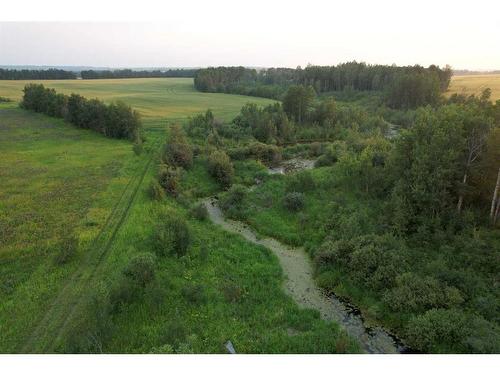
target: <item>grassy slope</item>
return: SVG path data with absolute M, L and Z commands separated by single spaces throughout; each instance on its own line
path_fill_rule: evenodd
M 2 155 L 2 178 L 8 183 L 1 187 L 2 201 L 0 208 L 1 228 L 8 235 L 1 245 L 0 257 L 2 296 L 0 307 L 0 352 L 47 352 L 65 349 L 65 334 L 70 331 L 88 293 L 100 288 L 108 289 L 133 253 L 148 250 L 148 241 L 159 205 L 150 201 L 145 192 L 155 169 L 145 167 L 152 153 L 134 157 L 129 143 L 105 138 L 42 115 L 24 112 L 11 103 L 0 107 L 0 128 L 4 142 L 0 144 Z M 157 283 L 164 292 L 160 300 L 146 296 L 114 316 L 114 330 L 102 350 L 113 352 L 145 352 L 169 343 L 165 338 L 166 325 L 179 321 L 185 333 L 184 340 L 191 350 L 199 352 L 222 352 L 225 339 L 231 339 L 239 352 L 312 352 L 357 351 L 356 346 L 344 338 L 340 340 L 337 325 L 321 321 L 316 312 L 300 310 L 280 289 L 282 277 L 277 260 L 266 251 L 225 233 L 209 224 L 190 221 L 195 238 L 189 257 L 182 259 L 165 259 L 161 261 Z M 74 81 L 43 81 L 47 85 L 65 93 L 76 92 L 110 101 L 118 98 L 140 109 L 145 119 L 146 130 L 161 130 L 167 120 L 191 115 L 211 107 L 217 116 L 228 118 L 233 117 L 246 101 L 269 104 L 268 100 L 220 94 L 199 94 L 191 88 L 191 79 L 151 79 L 146 80 Z M 80 244 L 76 259 L 64 266 L 55 266 L 52 260 L 62 233 L 71 231 L 77 234 Z M 205 195 L 218 189 L 207 177 L 203 166 L 197 165 L 194 175 L 186 178 L 186 185 L 197 188 L 206 186 L 194 195 Z M 187 302 L 180 291 L 191 283 L 204 284 L 209 302 L 200 306 Z M 228 279 L 245 291 L 238 303 L 225 301 L 221 290 Z M 0 95 L 18 99 L 25 82 L 0 81 Z M 199 255 L 202 242 L 209 249 L 208 260 L 202 264 Z M 170 200 L 167 204 L 182 216 L 186 212 Z M 153 132 L 148 139 L 150 145 L 161 133 Z M 146 172 L 144 182 L 139 178 Z M 204 181 L 197 185 L 198 177 Z
M 475 75 L 453 76 L 451 82 L 448 92 L 448 96 L 454 93 L 470 95 L 472 94 L 480 95 L 483 90 L 487 88 L 490 88 L 492 92 L 491 99 L 495 101 L 500 99 L 500 74 L 490 74 L 486 75 Z

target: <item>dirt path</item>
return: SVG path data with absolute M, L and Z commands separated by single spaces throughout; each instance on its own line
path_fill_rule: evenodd
M 277 256 L 286 277 L 284 286 L 285 290 L 296 302 L 299 306 L 315 309 L 319 311 L 323 319 L 336 321 L 353 337 L 357 338 L 363 349 L 369 353 L 398 353 L 405 349 L 400 345 L 386 332 L 380 328 L 369 329 L 365 327 L 359 312 L 334 297 L 327 296 L 316 286 L 313 276 L 313 269 L 310 259 L 302 249 L 289 247 L 272 238 L 259 238 L 252 229 L 242 223 L 224 218 L 223 214 L 219 208 L 214 198 L 203 201 L 208 210 L 210 219 L 216 224 L 220 225 L 226 231 L 240 235 L 250 242 L 267 247 Z

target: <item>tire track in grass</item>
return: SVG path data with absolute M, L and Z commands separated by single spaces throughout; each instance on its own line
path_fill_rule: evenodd
M 75 271 L 70 279 L 55 298 L 42 318 L 36 326 L 33 332 L 24 343 L 19 352 L 24 353 L 44 353 L 53 349 L 60 339 L 69 322 L 80 305 L 82 297 L 85 292 L 85 287 L 88 286 L 112 245 L 120 228 L 123 224 L 153 159 L 156 155 L 157 147 L 154 147 L 151 156 L 141 171 L 130 179 L 113 210 L 100 232 L 88 247 L 89 251 L 82 265 Z

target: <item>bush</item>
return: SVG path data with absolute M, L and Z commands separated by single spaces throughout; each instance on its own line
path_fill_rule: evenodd
M 190 303 L 195 304 L 201 304 L 206 302 L 207 301 L 207 297 L 205 292 L 205 288 L 200 284 L 196 284 L 192 285 L 188 285 L 182 288 L 182 294 L 185 299 Z
M 158 177 L 158 181 L 160 185 L 164 188 L 167 193 L 177 198 L 181 175 L 181 171 L 177 168 L 168 166 L 169 165 L 161 164 L 159 170 Z
M 288 181 L 287 187 L 287 191 L 292 192 L 299 192 L 303 193 L 313 191 L 316 186 L 315 182 L 310 171 L 302 171 L 291 175 Z
M 467 319 L 463 313 L 457 310 L 432 309 L 419 316 L 412 319 L 409 323 L 407 329 L 407 339 L 410 346 L 416 349 L 427 352 L 450 352 L 463 351 L 463 347 L 459 348 L 462 340 L 468 336 Z
M 165 191 L 163 187 L 159 184 L 158 180 L 154 179 L 153 179 L 149 187 L 148 192 L 149 195 L 152 200 L 160 201 L 164 199 L 165 197 Z
M 138 156 L 142 154 L 144 150 L 141 142 L 135 142 L 133 145 L 133 152 Z
M 235 218 L 241 218 L 244 216 L 242 212 L 243 202 L 247 192 L 247 190 L 243 185 L 235 184 L 221 197 L 220 204 L 221 209 L 230 217 Z
M 208 160 L 208 170 L 209 174 L 217 180 L 222 187 L 227 188 L 231 185 L 234 174 L 234 169 L 231 161 L 229 157 L 225 152 L 221 151 L 214 151 L 209 155 Z
M 290 211 L 295 212 L 301 210 L 304 206 L 305 202 L 305 198 L 303 193 L 297 192 L 290 192 L 285 195 L 283 202 L 285 208 Z
M 385 293 L 384 300 L 392 310 L 406 312 L 421 312 L 431 308 L 450 307 L 456 306 L 464 301 L 458 289 L 444 285 L 437 280 L 431 277 L 424 277 L 411 273 L 406 273 L 397 277 L 396 282 L 396 287 Z
M 136 283 L 142 287 L 144 287 L 149 283 L 155 279 L 156 258 L 154 254 L 145 252 L 137 254 L 131 259 L 129 263 L 123 271 L 123 273 L 127 278 Z
M 205 205 L 201 203 L 200 203 L 193 206 L 190 211 L 190 215 L 194 218 L 198 220 L 203 221 L 207 219 L 208 217 L 208 211 Z
M 200 250 L 199 256 L 202 263 L 207 263 L 209 256 L 209 248 L 204 244 L 202 244 Z
M 12 100 L 6 97 L 4 97 L 0 96 L 0 103 L 3 102 L 12 102 Z
M 77 251 L 78 247 L 78 240 L 75 236 L 71 235 L 63 238 L 58 245 L 58 250 L 54 258 L 54 263 L 57 265 L 62 265 L 67 263 L 71 261 L 75 255 Z
M 127 277 L 122 277 L 110 291 L 109 299 L 111 307 L 111 312 L 119 312 L 123 306 L 131 303 L 136 300 L 142 288 L 136 281 L 131 279 Z
M 274 145 L 269 145 L 262 143 L 252 143 L 248 148 L 248 154 L 257 160 L 258 160 L 267 165 L 274 165 L 280 162 L 282 158 L 281 152 L 280 148 Z
M 164 162 L 177 167 L 182 167 L 186 169 L 191 168 L 193 161 L 193 150 L 187 139 L 183 130 L 179 125 L 173 125 L 170 129 L 169 139 L 165 146 L 163 157 Z
M 162 216 L 154 232 L 153 239 L 153 244 L 155 252 L 160 256 L 164 256 L 170 254 L 176 255 L 180 257 L 186 255 L 191 242 L 191 236 L 187 222 L 175 214 L 169 215 L 167 214 Z

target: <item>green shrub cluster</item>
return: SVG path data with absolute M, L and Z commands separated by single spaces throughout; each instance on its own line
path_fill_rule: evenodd
M 125 138 L 134 141 L 138 139 L 141 131 L 141 124 L 139 113 L 131 109 L 131 107 L 121 102 L 118 102 L 107 105 L 103 102 L 97 99 L 88 99 L 76 94 L 66 95 L 57 93 L 54 89 L 46 88 L 41 84 L 27 84 L 23 90 L 24 94 L 21 104 L 23 108 L 46 114 L 55 117 L 63 118 L 80 128 L 89 129 L 99 132 L 108 137 L 115 138 Z

